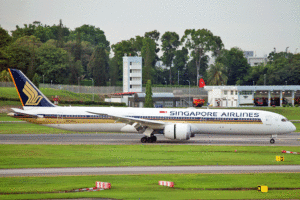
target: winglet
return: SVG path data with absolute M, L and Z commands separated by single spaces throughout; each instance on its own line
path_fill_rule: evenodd
M 23 106 L 38 107 L 55 107 L 55 105 L 43 94 L 41 92 L 23 73 L 19 70 L 13 69 L 8 69 L 13 81 L 19 96 L 21 102 Z

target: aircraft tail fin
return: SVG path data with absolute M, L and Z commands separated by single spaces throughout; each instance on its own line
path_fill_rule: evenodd
M 202 87 L 206 86 L 205 82 L 202 77 L 199 81 L 199 88 L 204 88 Z
M 14 69 L 8 69 L 13 81 L 21 101 L 22 105 L 28 107 L 55 107 L 55 105 L 31 82 L 20 70 Z

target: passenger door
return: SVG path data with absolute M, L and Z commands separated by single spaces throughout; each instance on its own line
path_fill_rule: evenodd
M 272 123 L 272 116 L 268 115 L 265 117 L 266 125 L 271 125 Z

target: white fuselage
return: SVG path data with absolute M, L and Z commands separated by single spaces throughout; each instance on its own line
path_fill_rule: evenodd
M 151 129 L 163 130 L 166 124 L 189 123 L 193 134 L 259 134 L 272 135 L 289 133 L 295 131 L 295 126 L 283 116 L 278 114 L 266 111 L 251 110 L 211 109 L 184 109 L 162 108 L 142 108 L 96 107 L 50 107 L 36 108 L 24 107 L 24 111 L 29 115 L 36 115 L 39 117 L 31 120 L 23 119 L 27 121 L 40 124 L 51 127 L 74 131 L 95 132 L 138 132 L 133 126 L 119 121 L 108 116 L 119 116 L 150 120 L 164 122 L 165 125 L 162 124 L 152 125 Z M 96 115 L 90 113 L 100 113 L 104 115 Z

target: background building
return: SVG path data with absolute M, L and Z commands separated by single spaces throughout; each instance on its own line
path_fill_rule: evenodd
M 162 107 L 160 108 L 167 107 L 179 107 L 180 103 L 180 98 L 173 95 L 173 93 L 153 93 L 152 95 L 154 106 L 155 107 Z M 137 93 L 132 96 L 128 97 L 128 106 L 131 107 L 143 107 L 145 102 L 145 98 L 146 94 L 144 93 Z
M 256 57 L 256 54 L 255 56 L 253 51 L 244 51 L 244 55 L 246 59 L 247 58 L 248 63 L 251 67 L 259 65 L 259 64 L 263 63 L 264 65 L 268 63 L 267 62 L 268 60 L 266 55 L 263 57 Z
M 204 89 L 208 91 L 208 102 L 210 106 L 215 107 L 232 107 L 247 106 L 251 106 L 258 105 L 257 99 L 261 101 L 261 106 L 282 106 L 283 104 L 290 103 L 293 107 L 295 103 L 295 98 L 300 95 L 300 85 L 283 86 L 279 85 L 280 86 L 205 86 Z
M 125 56 L 123 58 L 123 92 L 142 92 L 142 57 L 133 57 L 129 56 L 129 58 L 125 53 Z

